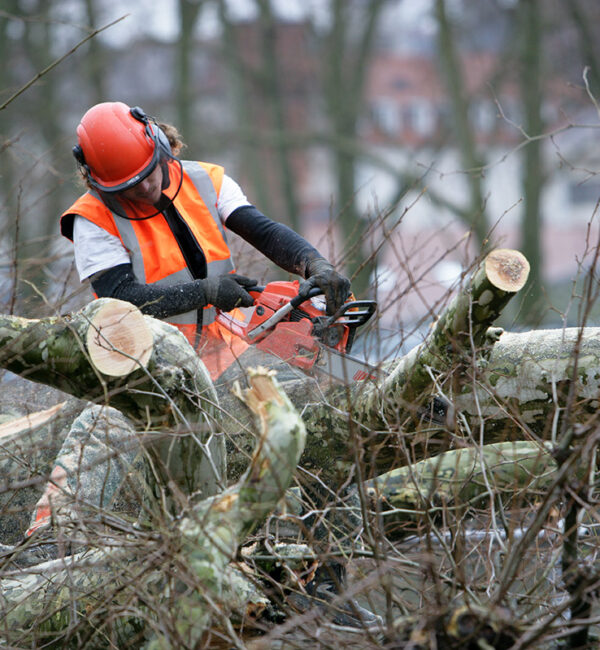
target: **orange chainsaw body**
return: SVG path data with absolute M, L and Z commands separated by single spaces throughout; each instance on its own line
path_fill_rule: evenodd
M 376 305 L 370 301 L 349 301 L 332 317 L 326 316 L 324 296 L 316 295 L 293 307 L 289 306 L 297 298 L 300 284 L 298 281 L 275 281 L 268 283 L 264 288 L 250 289 L 250 294 L 256 299 L 253 310 L 246 321 L 241 321 L 226 313 L 218 313 L 217 320 L 234 334 L 253 344 L 258 348 L 271 353 L 291 364 L 309 371 L 316 362 L 323 344 L 342 354 L 349 352 L 356 327 L 366 322 L 375 311 Z M 271 326 L 266 322 L 274 318 L 278 320 Z

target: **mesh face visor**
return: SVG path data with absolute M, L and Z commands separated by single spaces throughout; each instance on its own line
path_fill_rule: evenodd
M 154 142 L 154 149 L 151 159 L 145 168 L 137 172 L 130 178 L 116 185 L 106 185 L 98 181 L 90 172 L 92 183 L 96 188 L 105 193 L 112 193 L 121 192 L 132 188 L 151 174 L 154 170 L 160 159 L 160 149 L 157 137 L 152 133 L 149 124 L 146 127 L 146 134 Z

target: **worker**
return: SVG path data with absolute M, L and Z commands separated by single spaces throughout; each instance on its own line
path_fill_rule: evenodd
M 236 233 L 284 270 L 304 277 L 299 293 L 306 296 L 314 285 L 324 291 L 329 315 L 341 306 L 349 295 L 350 283 L 307 241 L 287 226 L 269 219 L 248 201 L 239 185 L 217 164 L 179 160 L 182 142 L 174 126 L 158 123 L 137 106 L 132 108 L 121 102 L 106 102 L 94 106 L 85 113 L 77 129 L 78 142 L 73 151 L 88 190 L 61 217 L 61 233 L 74 243 L 75 262 L 81 280 L 89 279 L 96 295 L 129 301 L 148 314 L 177 325 L 199 351 L 213 379 L 219 376 L 247 346 L 215 322 L 215 308 L 224 311 L 251 306 L 254 302 L 247 290 L 257 282 L 235 273 L 226 231 Z
M 141 108 L 114 101 L 96 104 L 85 113 L 77 129 L 77 144 L 72 150 L 88 190 L 63 213 L 60 222 L 61 233 L 74 243 L 75 262 L 81 281 L 89 279 L 96 296 L 122 299 L 139 307 L 142 312 L 178 326 L 196 348 L 214 380 L 221 376 L 248 347 L 215 321 L 216 309 L 226 312 L 254 304 L 248 291 L 256 281 L 236 273 L 227 239 L 227 231 L 234 232 L 285 271 L 303 277 L 298 293 L 307 297 L 312 287 L 319 287 L 325 296 L 327 313 L 332 314 L 347 300 L 351 284 L 306 240 L 290 228 L 268 218 L 249 202 L 239 185 L 217 164 L 179 159 L 183 144 L 175 127 L 151 119 Z M 122 485 L 120 477 L 130 477 L 141 453 L 136 432 L 118 411 L 107 405 L 90 405 L 74 422 L 55 462 L 50 479 L 37 505 L 23 544 L 0 551 L 21 567 L 69 552 L 56 543 L 62 526 L 68 540 L 86 544 L 80 528 L 82 513 L 111 507 Z M 355 603 L 340 615 L 365 624 L 379 619 Z M 93 459 L 117 457 L 120 467 L 106 467 Z

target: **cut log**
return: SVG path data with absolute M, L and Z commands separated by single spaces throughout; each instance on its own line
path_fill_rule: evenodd
M 395 363 L 381 386 L 371 387 L 366 391 L 359 393 L 355 415 L 362 424 L 377 430 L 403 421 L 397 416 L 408 409 L 414 413 L 414 404 L 423 401 L 423 396 L 430 395 L 435 381 L 443 381 L 444 376 L 458 365 L 462 366 L 467 358 L 472 359 L 486 347 L 488 331 L 509 301 L 526 284 L 530 265 L 520 252 L 507 249 L 499 249 L 490 253 L 465 285 L 439 317 L 425 341 Z
M 33 320 L 10 316 L 0 317 L 0 363 L 13 372 L 79 397 L 116 407 L 131 421 L 133 427 L 154 440 L 153 449 L 166 465 L 153 468 L 154 475 L 162 470 L 166 478 L 188 494 L 192 482 L 189 475 L 210 477 L 210 483 L 197 483 L 190 489 L 202 489 L 206 495 L 222 489 L 226 471 L 224 439 L 218 432 L 215 416 L 217 412 L 217 395 L 204 365 L 181 332 L 167 323 L 142 315 L 128 303 L 100 298 L 70 317 Z M 133 368 L 121 366 L 122 376 L 117 376 L 114 363 L 110 375 L 102 373 L 91 361 L 91 356 L 106 364 L 107 356 L 91 355 L 84 344 L 99 332 L 95 325 L 105 323 L 106 313 L 118 318 L 119 340 L 153 340 L 152 347 L 144 343 L 139 351 L 143 359 L 134 361 Z M 48 462 L 52 462 L 46 441 L 59 442 L 56 438 L 44 440 L 40 429 L 29 438 L 29 449 L 14 457 L 23 467 L 10 469 L 6 475 L 10 484 L 4 495 L 6 505 L 2 511 L 10 518 L 17 504 L 24 506 L 14 487 L 32 474 L 20 471 L 28 466 L 35 473 L 35 486 L 43 485 L 49 474 Z M 21 507 L 17 520 L 7 527 L 2 541 L 6 543 L 14 540 L 32 510 Z M 129 364 L 131 359 L 112 349 Z M 30 502 L 32 493 L 30 489 L 26 502 Z M 13 463 L 13 458 L 7 455 L 8 464 Z M 147 333 L 140 337 L 140 328 Z M 122 331 L 130 329 L 125 337 Z
M 181 332 L 173 326 L 142 314 L 129 303 L 102 298 L 92 302 L 71 317 L 49 318 L 36 320 L 13 316 L 0 316 L 0 366 L 33 381 L 44 383 L 74 396 L 94 401 L 108 401 L 143 428 L 172 426 L 206 421 L 207 414 L 214 414 L 217 397 L 206 368 Z M 103 315 L 109 313 L 108 339 Z M 95 323 L 100 324 L 104 333 L 100 337 Z M 85 346 L 86 342 L 92 343 L 91 352 Z M 131 347 L 123 348 L 126 341 Z

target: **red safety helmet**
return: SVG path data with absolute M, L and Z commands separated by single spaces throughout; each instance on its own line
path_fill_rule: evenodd
M 127 190 L 148 176 L 154 169 L 160 158 L 160 150 L 159 127 L 151 122 L 142 109 L 135 107 L 131 108 L 122 102 L 104 102 L 94 106 L 85 113 L 77 129 L 78 143 L 72 150 L 77 161 L 86 171 L 88 180 L 98 190 L 111 193 Z

